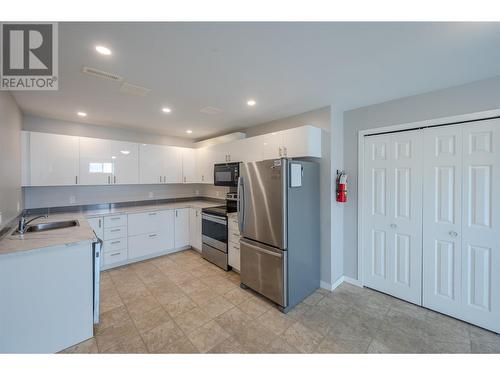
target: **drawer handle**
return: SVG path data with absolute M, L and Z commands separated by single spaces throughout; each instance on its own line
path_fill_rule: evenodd
M 237 246 L 233 245 L 233 249 L 238 250 L 239 250 L 241 249 Z
M 119 220 L 122 218 L 118 217 L 114 217 L 110 218 L 110 220 Z
M 233 233 L 235 232 L 231 233 L 235 236 L 239 237 L 241 235 L 238 233 Z
M 158 214 L 156 212 L 154 213 L 149 213 L 149 216 L 153 216 Z
M 115 253 L 109 255 L 111 256 L 116 256 L 122 254 L 119 252 Z
M 114 229 L 109 232 L 118 232 L 122 230 L 120 229 Z
M 114 241 L 109 244 L 113 244 L 111 245 L 115 244 L 118 244 L 122 242 L 118 240 L 119 241 Z
M 149 237 L 152 238 L 157 236 L 157 234 L 150 234 Z

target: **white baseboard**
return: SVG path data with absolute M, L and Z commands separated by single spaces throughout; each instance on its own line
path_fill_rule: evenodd
M 337 280 L 336 280 L 332 286 L 332 290 L 334 290 L 341 285 L 344 281 L 344 276 L 339 277 Z
M 325 290 L 332 291 L 333 289 L 331 284 L 324 281 L 320 281 L 320 287 L 323 289 L 327 289 Z
M 361 287 L 363 286 L 361 282 L 358 280 L 350 277 L 344 276 L 343 279 L 343 281 L 352 285 L 356 286 Z

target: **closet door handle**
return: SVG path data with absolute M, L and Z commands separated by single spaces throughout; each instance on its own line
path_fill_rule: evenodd
M 116 176 L 114 176 L 114 184 L 116 184 Z
M 109 174 L 108 176 L 108 184 L 110 184 L 110 179 L 111 181 Z
M 397 227 L 397 225 L 393 223 L 389 226 L 393 229 L 396 229 Z
M 449 231 L 449 235 L 454 238 L 458 236 L 458 233 L 454 231 Z

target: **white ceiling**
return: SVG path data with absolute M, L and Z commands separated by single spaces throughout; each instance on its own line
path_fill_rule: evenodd
M 344 110 L 500 75 L 500 23 L 101 23 L 60 23 L 59 28 L 59 92 L 15 92 L 14 96 L 23 111 L 36 115 L 74 121 L 83 121 L 75 114 L 79 109 L 89 113 L 84 122 L 128 128 L 161 134 L 199 139 L 289 116 L 333 104 Z M 119 93 L 120 84 L 81 74 L 83 65 L 122 75 L 126 81 L 153 89 L 145 98 Z M 98 55 L 94 49 L 96 43 L 108 46 L 114 51 L 111 56 Z M 199 112 L 205 106 L 220 108 L 222 112 L 213 116 Z M 251 108 L 245 104 L 250 97 L 257 101 L 257 106 Z M 161 112 L 163 105 L 173 109 L 168 115 Z M 194 134 L 186 135 L 185 129 L 192 129 Z

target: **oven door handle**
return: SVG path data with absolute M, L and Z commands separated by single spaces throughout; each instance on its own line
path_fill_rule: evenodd
M 202 219 L 217 223 L 222 225 L 227 226 L 227 220 L 222 219 L 216 216 L 205 213 L 202 213 Z

